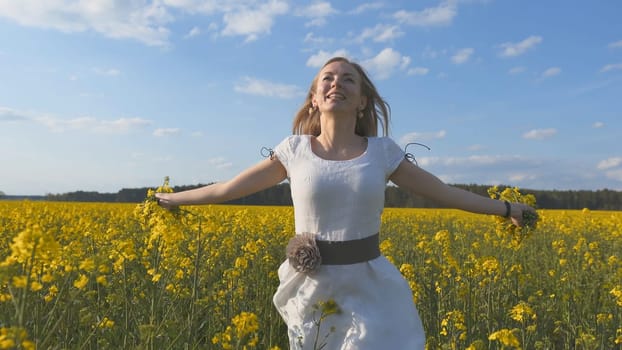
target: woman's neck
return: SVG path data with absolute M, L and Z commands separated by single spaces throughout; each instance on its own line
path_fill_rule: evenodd
M 350 159 L 360 155 L 366 150 L 367 146 L 366 138 L 360 136 L 355 133 L 355 125 L 356 121 L 353 117 L 341 116 L 344 118 L 334 118 L 322 116 L 321 133 L 315 138 L 313 147 L 316 154 L 327 159 L 339 160 Z
M 355 134 L 356 118 L 351 116 L 339 115 L 333 115 L 323 114 L 320 121 L 321 125 L 321 131 L 317 138 L 326 147 L 331 147 L 342 148 L 352 144 L 354 141 L 358 141 L 361 137 Z

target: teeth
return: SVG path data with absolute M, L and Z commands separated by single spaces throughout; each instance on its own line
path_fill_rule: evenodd
M 332 93 L 334 94 L 330 94 L 326 97 L 328 98 L 337 99 L 341 99 L 341 100 L 345 99 L 345 96 L 341 94 L 337 93 Z

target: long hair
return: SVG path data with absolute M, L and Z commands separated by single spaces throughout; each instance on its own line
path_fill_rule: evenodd
M 363 68 L 357 63 L 351 61 L 343 57 L 334 57 L 327 61 L 322 67 L 322 69 L 331 63 L 339 61 L 347 63 L 354 67 L 361 77 L 361 94 L 367 98 L 367 103 L 365 107 L 362 111 L 363 115 L 361 118 L 357 118 L 355 129 L 355 133 L 360 136 L 378 136 L 378 126 L 381 124 L 384 136 L 388 136 L 389 132 L 390 110 L 390 106 L 379 94 L 376 88 Z M 321 133 L 320 112 L 316 109 L 309 113 L 312 103 L 313 94 L 316 89 L 320 71 L 317 73 L 311 84 L 304 102 L 296 114 L 293 123 L 293 134 L 307 134 L 317 136 Z

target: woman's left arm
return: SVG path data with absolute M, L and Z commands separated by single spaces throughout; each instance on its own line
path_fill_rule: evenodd
M 505 203 L 502 201 L 479 195 L 469 191 L 445 184 L 439 178 L 415 165 L 407 160 L 403 160 L 398 167 L 392 174 L 389 179 L 398 186 L 411 192 L 429 199 L 439 204 L 447 207 L 459 209 L 475 213 L 504 216 L 507 209 Z M 516 202 L 511 204 L 510 216 L 514 224 L 519 226 L 523 226 L 523 211 L 536 211 L 528 205 Z

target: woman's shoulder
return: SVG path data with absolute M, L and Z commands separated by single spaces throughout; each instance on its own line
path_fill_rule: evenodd
M 383 146 L 384 147 L 388 146 L 386 145 L 393 146 L 397 146 L 397 143 L 391 137 L 387 136 L 371 136 L 373 137 L 368 137 L 368 140 L 375 143 Z
M 306 135 L 294 134 L 286 137 L 283 141 L 284 142 L 291 146 L 296 146 L 303 143 L 304 142 L 308 142 L 310 135 Z
M 277 149 L 287 149 L 289 153 L 290 152 L 293 152 L 306 142 L 308 142 L 309 138 L 309 135 L 301 135 L 293 134 L 295 135 L 290 135 L 284 138 L 281 142 L 277 147 Z
M 392 138 L 388 136 L 377 136 L 375 137 L 369 137 L 368 139 L 371 145 L 372 144 L 376 146 L 371 146 L 376 149 L 380 152 L 386 157 L 391 157 L 394 155 L 400 156 L 404 154 L 403 148 Z
M 301 142 L 306 139 L 307 139 L 312 135 L 300 134 L 293 134 L 286 137 L 285 136 L 285 140 L 287 140 L 290 142 Z

